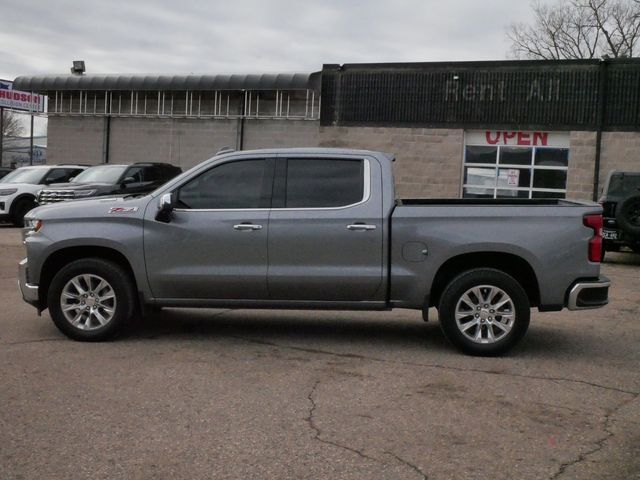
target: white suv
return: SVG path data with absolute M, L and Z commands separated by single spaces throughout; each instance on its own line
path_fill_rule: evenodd
M 37 206 L 35 202 L 38 191 L 42 189 L 44 185 L 49 185 L 55 183 L 66 183 L 88 167 L 77 165 L 43 165 L 41 166 L 30 166 L 18 168 L 7 175 L 0 180 L 0 220 L 9 221 L 17 226 L 23 226 L 23 218 L 26 213 Z

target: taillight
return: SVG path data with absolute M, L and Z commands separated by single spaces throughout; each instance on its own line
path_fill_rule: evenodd
M 588 227 L 594 230 L 594 236 L 589 241 L 588 253 L 589 261 L 594 262 L 600 262 L 603 245 L 602 242 L 602 235 L 603 219 L 602 215 L 598 214 L 596 215 L 585 215 L 583 218 L 583 224 Z

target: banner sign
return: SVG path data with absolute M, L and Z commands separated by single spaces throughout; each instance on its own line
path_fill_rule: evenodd
M 44 96 L 23 91 L 13 90 L 11 81 L 0 80 L 0 107 L 33 112 L 44 112 Z

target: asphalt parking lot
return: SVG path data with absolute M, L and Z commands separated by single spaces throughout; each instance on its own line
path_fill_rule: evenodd
M 0 228 L 0 478 L 177 478 L 480 479 L 640 479 L 640 257 L 624 253 L 610 254 L 603 270 L 613 281 L 610 306 L 595 311 L 533 314 L 531 327 L 522 344 L 509 357 L 485 359 L 463 356 L 449 347 L 435 320 L 423 323 L 418 312 L 404 310 L 375 313 L 171 309 L 135 323 L 126 337 L 111 343 L 88 344 L 69 341 L 56 330 L 46 312 L 39 319 L 34 309 L 23 303 L 16 287 L 17 262 L 23 255 L 18 229 Z

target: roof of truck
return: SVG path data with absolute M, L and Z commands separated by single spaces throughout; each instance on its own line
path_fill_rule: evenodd
M 224 157 L 239 154 L 263 154 L 272 155 L 276 154 L 285 155 L 307 155 L 311 154 L 326 155 L 348 155 L 371 156 L 382 157 L 390 161 L 395 161 L 395 155 L 379 151 L 341 148 L 317 147 L 304 147 L 300 148 L 276 148 L 249 150 L 225 151 L 214 156 L 219 157 Z

